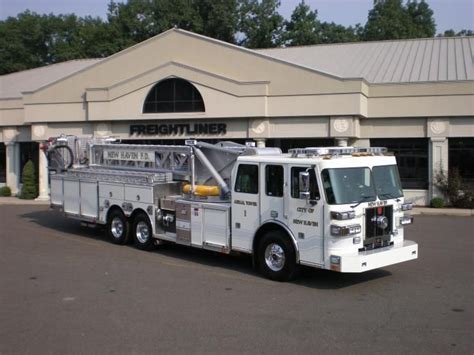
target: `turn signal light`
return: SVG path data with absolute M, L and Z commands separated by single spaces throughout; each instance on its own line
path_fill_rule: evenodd
M 343 226 L 331 225 L 330 228 L 331 235 L 336 236 L 346 236 L 361 233 L 361 225 Z
M 405 225 L 412 224 L 414 220 L 414 217 L 412 216 L 404 216 L 400 218 L 400 225 Z

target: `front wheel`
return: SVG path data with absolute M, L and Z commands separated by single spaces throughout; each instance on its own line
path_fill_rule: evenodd
M 266 277 L 272 280 L 279 281 L 288 281 L 292 279 L 296 276 L 298 269 L 296 262 L 296 254 L 293 246 L 286 234 L 280 231 L 270 231 L 265 234 L 259 244 L 257 255 L 258 264 L 260 272 Z
M 154 247 L 154 239 L 152 235 L 152 228 L 148 218 L 145 214 L 142 213 L 137 215 L 134 221 L 132 231 L 133 238 L 134 244 L 138 249 L 145 250 L 152 250 Z

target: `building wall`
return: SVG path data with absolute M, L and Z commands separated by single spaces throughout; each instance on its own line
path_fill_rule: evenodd
M 379 138 L 395 139 L 426 138 L 429 143 L 429 189 L 408 191 L 408 195 L 425 205 L 436 192 L 432 184 L 436 169 L 448 166 L 448 141 L 450 137 L 474 137 L 474 82 L 452 82 L 371 84 L 362 79 L 343 79 L 262 55 L 255 52 L 178 30 L 173 30 L 136 45 L 80 71 L 32 92 L 23 92 L 20 98 L 0 99 L 0 141 L 7 144 L 7 156 L 15 157 L 19 142 L 40 142 L 58 134 L 91 135 L 113 135 L 125 139 L 179 139 L 190 138 L 185 134 L 156 134 L 140 136 L 130 134 L 130 125 L 193 125 L 199 123 L 227 125 L 225 133 L 199 135 L 199 139 L 253 139 L 258 141 L 277 139 L 329 138 L 335 141 L 362 146 L 370 144 L 370 139 Z M 171 77 L 178 77 L 190 81 L 202 95 L 206 112 L 143 114 L 143 103 L 148 93 L 158 81 Z M 18 169 L 10 163 L 9 180 L 14 181 Z

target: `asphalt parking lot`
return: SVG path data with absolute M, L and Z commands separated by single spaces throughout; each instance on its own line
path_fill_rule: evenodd
M 20 206 L 2 205 L 0 209 L 0 354 L 57 354 L 226 353 L 299 353 L 324 354 L 354 353 L 375 354 L 472 354 L 474 349 L 473 283 L 474 217 L 418 216 L 408 232 L 409 238 L 419 243 L 419 260 L 361 274 L 340 274 L 305 268 L 297 281 L 283 284 L 264 279 L 254 272 L 249 257 L 225 256 L 169 244 L 151 252 L 143 252 L 127 246 L 115 246 L 106 241 L 99 230 L 81 227 L 79 222 L 68 220 L 44 206 Z

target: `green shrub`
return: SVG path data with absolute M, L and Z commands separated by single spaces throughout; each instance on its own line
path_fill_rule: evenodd
M 444 206 L 444 201 L 443 199 L 439 197 L 436 197 L 431 200 L 431 207 L 436 208 L 443 208 Z
M 440 171 L 435 177 L 435 184 L 438 188 L 444 195 L 451 206 L 459 208 L 474 208 L 474 186 L 470 186 L 463 181 L 461 177 L 458 169 L 452 169 L 449 173 L 448 177 L 444 171 Z
M 6 186 L 2 187 L 0 187 L 0 196 L 6 197 L 11 196 L 11 191 L 10 187 Z
M 30 159 L 25 165 L 23 169 L 23 184 L 20 197 L 22 199 L 34 199 L 38 196 L 38 192 L 36 179 L 34 165 Z

